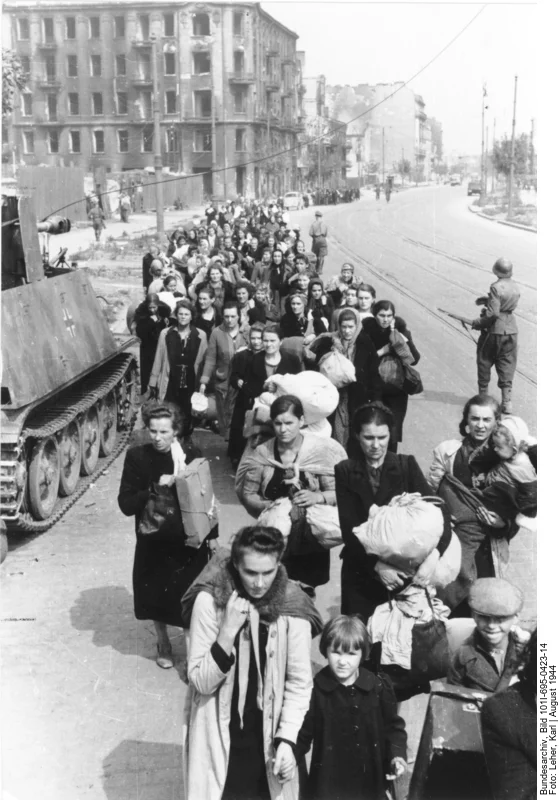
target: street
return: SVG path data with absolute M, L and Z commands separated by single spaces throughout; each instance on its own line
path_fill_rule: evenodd
M 123 460 L 122 454 L 60 522 L 44 535 L 10 540 L 10 552 L 2 567 L 2 787 L 10 800 L 176 800 L 183 797 L 181 766 L 181 734 L 184 687 L 179 674 L 185 656 L 181 630 L 172 629 L 176 668 L 165 672 L 155 665 L 155 635 L 149 623 L 135 621 L 132 604 L 133 519 L 121 515 L 116 500 Z M 457 438 L 462 406 L 476 392 L 475 345 L 459 325 L 436 310 L 440 307 L 472 318 L 476 315 L 475 298 L 486 293 L 494 279 L 490 268 L 499 256 L 510 258 L 522 293 L 518 311 L 520 354 L 513 395 L 514 410 L 536 435 L 536 235 L 481 219 L 469 212 L 465 187 L 429 186 L 393 194 L 389 203 L 366 192 L 359 202 L 321 208 L 330 233 L 325 273 L 328 277 L 338 272 L 344 260 L 355 263 L 356 273 L 375 286 L 378 299 L 390 299 L 409 326 L 422 357 L 418 366 L 426 390 L 411 400 L 400 451 L 415 455 L 424 471 L 428 468 L 433 447 L 446 438 Z M 232 471 L 221 439 L 210 432 L 196 432 L 197 441 L 210 461 L 221 512 L 220 533 L 225 541 L 250 519 L 235 497 Z M 525 591 L 524 622 L 536 618 L 535 539 L 518 537 L 512 542 L 509 577 Z M 318 606 L 325 619 L 339 610 L 339 549 L 332 551 L 331 582 L 318 590 Z M 305 237 L 315 212 L 310 208 L 290 215 Z M 495 375 L 490 390 L 499 398 Z M 315 642 L 314 660 L 322 664 Z

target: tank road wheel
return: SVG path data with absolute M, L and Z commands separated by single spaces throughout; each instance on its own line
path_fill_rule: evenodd
M 111 391 L 102 401 L 100 405 L 100 454 L 105 457 L 110 455 L 113 451 L 117 440 L 117 401 L 115 391 Z
M 46 437 L 36 443 L 32 451 L 28 474 L 29 484 L 29 506 L 34 518 L 44 520 L 52 514 L 58 495 L 60 476 L 60 462 L 58 445 L 54 437 Z
M 70 423 L 62 430 L 59 441 L 60 467 L 60 477 L 59 494 L 63 497 L 70 496 L 75 490 L 79 481 L 81 462 L 81 442 L 80 431 L 78 423 L 75 420 Z
M 98 408 L 93 406 L 83 414 L 80 425 L 81 439 L 81 466 L 80 471 L 83 476 L 91 475 L 95 469 L 98 461 L 100 446 L 100 420 Z
M 131 424 L 136 409 L 137 399 L 137 372 L 136 368 L 132 368 L 119 383 L 118 388 L 118 426 L 120 430 L 127 427 Z

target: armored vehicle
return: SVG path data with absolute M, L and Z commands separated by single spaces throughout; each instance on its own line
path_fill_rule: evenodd
M 110 329 L 92 286 L 84 271 L 42 259 L 38 233 L 57 234 L 70 230 L 70 222 L 58 216 L 37 224 L 30 198 L 2 196 L 2 341 L 0 515 L 9 531 L 42 532 L 56 522 L 125 446 L 134 423 L 137 371 L 137 360 L 130 350 L 137 341 L 132 337 L 118 344 Z

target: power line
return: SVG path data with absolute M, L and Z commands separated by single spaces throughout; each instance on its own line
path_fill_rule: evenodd
M 426 70 L 456 42 L 487 8 L 485 3 L 481 8 L 472 18 L 450 41 L 413 75 L 397 87 L 394 91 L 377 103 L 354 117 L 346 123 L 317 136 L 305 143 L 306 146 L 316 143 L 349 125 L 377 108 L 385 102 L 393 97 Z M 301 147 L 301 142 L 296 145 L 277 152 L 271 155 L 254 158 L 242 163 L 229 167 L 223 167 L 208 170 L 202 173 L 195 173 L 168 178 L 162 181 L 143 184 L 143 186 L 151 186 L 157 183 L 168 183 L 180 181 L 209 174 L 223 173 L 231 169 L 258 164 L 276 157 L 296 151 Z M 85 201 L 80 199 L 51 212 L 50 216 Z M 111 190 L 101 194 L 103 197 L 118 190 Z

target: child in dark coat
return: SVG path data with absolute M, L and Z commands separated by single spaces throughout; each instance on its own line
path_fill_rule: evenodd
M 306 800 L 384 800 L 388 783 L 406 771 L 406 741 L 405 722 L 398 716 L 395 696 L 389 679 L 378 676 L 360 666 L 369 654 L 369 642 L 366 628 L 359 618 L 341 615 L 327 623 L 320 642 L 320 652 L 328 659 L 328 666 L 316 675 L 310 705 L 294 750 L 298 763 L 313 746 L 308 784 L 303 794 Z

